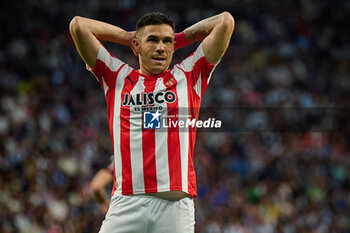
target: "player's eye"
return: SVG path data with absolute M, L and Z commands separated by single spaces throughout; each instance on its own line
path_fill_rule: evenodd
M 163 40 L 163 43 L 171 43 L 173 41 L 170 39 L 167 39 Z
M 147 41 L 151 42 L 155 42 L 159 41 L 155 38 L 151 37 L 150 39 L 149 37 Z

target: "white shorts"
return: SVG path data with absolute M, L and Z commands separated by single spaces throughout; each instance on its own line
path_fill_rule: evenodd
M 100 229 L 99 233 L 194 233 L 194 226 L 195 222 L 194 217 L 194 203 L 193 199 L 187 197 L 176 201 L 171 201 L 152 196 L 142 195 L 114 195 L 111 201 L 108 211 Z

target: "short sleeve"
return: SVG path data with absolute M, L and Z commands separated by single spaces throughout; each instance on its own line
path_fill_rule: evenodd
M 202 48 L 202 44 L 200 44 L 194 53 L 193 53 L 185 59 L 177 66 L 185 72 L 188 84 L 192 86 L 194 90 L 199 97 L 202 97 L 210 81 L 212 73 L 219 62 L 216 64 L 209 63 L 206 59 Z
M 100 45 L 95 67 L 91 69 L 87 64 L 86 66 L 88 70 L 92 72 L 99 83 L 104 90 L 106 95 L 108 90 L 112 83 L 114 83 L 120 69 L 126 64 L 120 60 L 107 51 L 107 49 L 102 45 Z

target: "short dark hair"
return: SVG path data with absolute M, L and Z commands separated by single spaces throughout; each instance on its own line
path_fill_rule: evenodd
M 166 24 L 170 26 L 174 31 L 175 33 L 175 24 L 173 20 L 167 15 L 163 13 L 157 12 L 150 12 L 152 13 L 148 13 L 141 17 L 137 22 L 136 27 L 136 31 L 137 31 L 143 27 L 150 25 L 155 25 Z

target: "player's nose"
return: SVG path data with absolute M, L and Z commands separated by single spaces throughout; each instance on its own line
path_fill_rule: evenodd
M 160 52 L 164 52 L 165 46 L 163 42 L 161 41 L 157 44 L 156 51 L 162 53 Z

